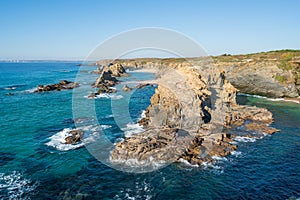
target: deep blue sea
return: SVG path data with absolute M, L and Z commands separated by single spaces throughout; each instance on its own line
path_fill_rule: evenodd
M 78 123 L 90 120 L 91 111 L 85 108 L 93 101 L 96 116 L 106 136 L 113 142 L 122 139 L 140 128 L 135 124 L 149 104 L 149 100 L 154 92 L 155 87 L 148 87 L 128 93 L 123 92 L 120 85 L 116 86 L 118 93 L 111 95 L 103 95 L 96 99 L 87 99 L 87 95 L 94 90 L 90 85 L 94 82 L 98 75 L 88 73 L 95 67 L 78 67 L 76 62 L 32 62 L 16 63 L 0 62 L 0 69 L 0 180 L 0 199 L 279 199 L 295 199 L 300 198 L 300 104 L 289 102 L 276 101 L 248 96 L 239 96 L 238 101 L 242 104 L 254 105 L 269 109 L 274 115 L 275 120 L 272 126 L 282 131 L 259 139 L 246 139 L 238 141 L 239 149 L 227 158 L 218 158 L 215 163 L 194 167 L 182 163 L 172 164 L 156 171 L 142 174 L 129 173 L 116 170 L 103 164 L 93 157 L 83 144 L 69 145 L 62 144 L 63 136 L 70 130 L 75 128 L 74 120 Z M 31 93 L 37 85 L 56 83 L 64 79 L 72 81 L 79 80 L 81 85 L 75 98 L 72 90 L 47 92 L 48 93 Z M 131 76 L 121 78 L 122 82 L 130 81 L 129 86 L 138 80 L 149 80 L 154 78 L 154 74 L 138 72 L 130 72 Z M 83 108 L 81 112 L 74 114 L 74 109 Z M 6 96 L 10 92 L 14 96 Z M 86 126 L 86 130 L 94 128 Z M 131 100 L 126 104 L 125 99 Z

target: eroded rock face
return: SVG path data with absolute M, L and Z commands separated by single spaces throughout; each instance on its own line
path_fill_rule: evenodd
M 226 63 L 222 62 L 216 62 L 217 67 L 222 68 L 226 72 L 226 76 L 229 82 L 233 85 L 243 93 L 253 94 L 265 96 L 274 98 L 289 97 L 299 97 L 299 92 L 295 83 L 295 76 L 289 71 L 280 68 L 281 63 L 273 61 L 263 61 L 249 62 L 237 61 L 235 62 Z
M 66 90 L 73 89 L 77 87 L 79 87 L 79 83 L 69 81 L 65 80 L 61 80 L 58 84 L 54 84 L 44 85 L 46 86 L 42 85 L 39 85 L 35 91 L 33 92 L 42 92 L 55 91 Z
M 202 162 L 211 161 L 213 156 L 227 156 L 233 151 L 237 149 L 237 146 L 231 143 L 236 135 L 227 134 L 222 132 L 224 127 L 242 126 L 251 121 L 256 124 L 247 125 L 248 130 L 255 130 L 255 132 L 268 133 L 272 133 L 276 130 L 268 126 L 273 120 L 272 113 L 265 109 L 254 107 L 237 105 L 236 100 L 237 89 L 228 82 L 225 78 L 225 72 L 216 70 L 208 76 L 208 72 L 198 70 L 186 63 L 179 63 L 167 67 L 177 70 L 166 71 L 162 74 L 158 82 L 158 87 L 151 99 L 151 103 L 145 113 L 146 117 L 141 119 L 139 123 L 145 127 L 146 131 L 135 135 L 117 143 L 115 148 L 111 153 L 111 160 L 114 162 L 123 162 L 129 159 L 134 159 L 142 163 L 151 160 L 157 162 L 164 161 L 168 163 L 183 159 L 193 164 L 201 164 Z
M 272 134 L 279 131 L 279 130 L 268 126 L 268 125 L 260 123 L 248 123 L 250 124 L 246 124 L 246 129 L 252 131 L 250 130 L 255 131 L 262 132 L 268 134 Z
M 100 89 L 95 93 L 91 93 L 88 97 L 89 98 L 93 98 L 100 94 L 107 93 L 115 93 L 117 89 L 111 87 L 114 86 L 120 81 L 115 77 L 126 76 L 127 74 L 124 68 L 121 64 L 117 63 L 114 64 L 110 64 L 107 66 L 102 66 L 97 70 L 100 75 L 98 79 L 97 77 L 95 84 L 94 82 L 93 86 Z
M 110 64 L 107 66 L 102 67 L 98 69 L 100 75 L 97 79 L 94 85 L 96 87 L 97 87 L 101 84 L 103 84 L 107 86 L 112 86 L 116 85 L 119 81 L 115 78 L 118 77 L 123 76 L 127 75 L 127 74 L 124 68 L 121 64 L 117 63 L 115 64 Z

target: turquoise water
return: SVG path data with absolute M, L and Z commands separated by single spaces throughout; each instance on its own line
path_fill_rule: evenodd
M 197 167 L 192 167 L 183 163 L 173 164 L 165 168 L 153 172 L 142 174 L 136 174 L 121 172 L 106 166 L 95 159 L 84 146 L 75 148 L 58 144 L 52 137 L 61 135 L 67 130 L 75 127 L 74 121 L 89 120 L 89 111 L 84 117 L 82 112 L 81 117 L 73 119 L 72 102 L 74 107 L 74 98 L 78 105 L 87 105 L 95 101 L 95 112 L 103 130 L 109 139 L 114 142 L 137 128 L 134 124 L 141 116 L 142 112 L 149 104 L 149 99 L 154 92 L 154 87 L 146 87 L 141 90 L 137 90 L 132 93 L 123 93 L 118 85 L 118 94 L 93 100 L 83 97 L 93 90 L 89 85 L 96 79 L 97 75 L 89 74 L 93 67 L 83 67 L 79 73 L 75 62 L 28 62 L 26 63 L 0 63 L 0 109 L 1 113 L 0 128 L 0 199 L 102 199 L 287 199 L 292 197 L 300 198 L 300 105 L 288 102 L 277 102 L 251 97 L 239 96 L 238 100 L 242 103 L 267 108 L 274 114 L 275 121 L 272 126 L 283 131 L 254 141 L 238 142 L 239 150 L 227 158 L 219 158 L 214 164 Z M 79 93 L 76 97 L 72 96 L 72 91 L 51 92 L 40 94 L 30 92 L 39 84 L 56 83 L 63 79 L 74 81 L 78 76 L 83 77 Z M 122 112 L 113 112 L 112 107 L 123 107 L 126 95 L 130 95 L 129 110 L 131 121 L 124 117 Z M 123 82 L 154 78 L 153 74 L 141 73 L 131 73 L 131 76 L 122 78 Z M 7 96 L 6 93 L 13 93 L 13 96 Z

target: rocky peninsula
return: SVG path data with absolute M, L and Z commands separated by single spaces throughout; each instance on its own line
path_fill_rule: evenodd
M 214 156 L 226 156 L 238 148 L 233 139 L 239 137 L 259 137 L 263 134 L 272 134 L 280 130 L 270 127 L 273 120 L 272 113 L 266 109 L 250 106 L 238 105 L 236 101 L 237 91 L 252 93 L 246 91 L 260 91 L 260 94 L 267 94 L 273 97 L 299 97 L 298 80 L 291 81 L 295 74 L 288 71 L 280 75 L 290 74 L 289 85 L 280 81 L 275 76 L 268 74 L 269 79 L 262 78 L 258 80 L 270 81 L 271 88 L 268 84 L 261 85 L 260 89 L 254 90 L 255 86 L 243 87 L 251 81 L 259 81 L 254 79 L 256 71 L 262 71 L 266 69 L 256 69 L 257 66 L 262 65 L 262 60 L 251 64 L 253 70 L 249 70 L 250 67 L 241 66 L 240 70 L 244 76 L 243 80 L 235 77 L 239 67 L 234 67 L 237 62 L 245 63 L 242 61 L 232 61 L 232 67 L 229 63 L 225 64 L 219 64 L 225 61 L 217 60 L 223 57 L 230 57 L 229 55 L 225 55 L 208 62 L 206 58 L 172 59 L 137 59 L 117 60 L 112 64 L 105 64 L 106 60 L 95 63 L 104 69 L 94 86 L 110 85 L 112 78 L 115 85 L 119 82 L 114 79 L 118 76 L 104 76 L 104 71 L 111 71 L 112 66 L 122 66 L 121 70 L 129 68 L 158 68 L 157 79 L 158 85 L 143 118 L 138 122 L 144 127 L 145 131 L 126 138 L 122 141 L 116 143 L 110 157 L 112 162 L 126 164 L 129 159 L 137 164 L 162 163 L 172 163 L 183 159 L 191 164 L 200 164 L 204 162 L 212 161 Z M 267 66 L 267 71 L 274 74 L 281 72 L 279 66 L 273 65 L 273 71 Z M 243 127 L 247 133 L 238 133 L 232 134 L 229 130 Z M 271 83 L 278 85 L 282 89 L 276 89 Z M 252 61 L 247 62 L 249 66 Z M 235 73 L 233 68 L 237 68 Z

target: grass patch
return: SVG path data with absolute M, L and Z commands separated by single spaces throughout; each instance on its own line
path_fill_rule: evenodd
M 286 77 L 276 74 L 274 77 L 277 81 L 281 83 L 285 83 L 287 81 Z

